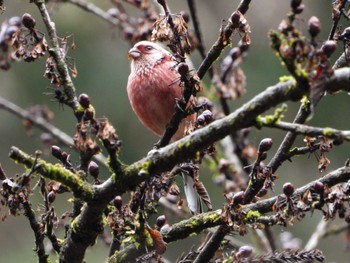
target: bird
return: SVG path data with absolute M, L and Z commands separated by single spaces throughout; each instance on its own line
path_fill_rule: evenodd
M 128 52 L 128 56 L 131 61 L 131 72 L 128 79 L 127 90 L 128 96 L 133 110 L 139 119 L 145 127 L 157 135 L 162 136 L 168 123 L 171 119 L 175 112 L 176 102 L 182 97 L 183 89 L 181 85 L 180 75 L 177 70 L 178 63 L 174 56 L 168 51 L 156 43 L 147 41 L 140 41 L 133 46 Z M 195 114 L 192 114 L 182 121 L 177 132 L 173 137 L 173 140 L 178 140 L 184 136 L 186 129 L 190 124 L 195 122 Z
M 182 97 L 183 89 L 181 85 L 181 77 L 177 70 L 178 63 L 175 57 L 168 51 L 156 43 L 148 41 L 140 41 L 131 48 L 128 53 L 128 57 L 131 61 L 131 71 L 128 79 L 127 88 L 127 92 L 130 103 L 133 110 L 143 125 L 158 136 L 162 136 L 168 124 L 175 112 L 176 102 Z M 187 202 L 192 213 L 201 212 L 201 203 L 200 198 L 194 187 L 193 178 L 187 175 L 182 174 Z M 175 140 L 181 139 L 186 134 L 186 126 L 195 123 L 196 115 L 192 114 L 187 117 L 180 123 L 179 128 L 172 139 Z

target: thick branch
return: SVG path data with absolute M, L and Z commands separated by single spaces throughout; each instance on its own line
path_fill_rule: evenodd
M 218 120 L 182 139 L 159 150 L 155 151 L 149 156 L 125 168 L 124 174 L 113 175 L 103 185 L 94 186 L 94 198 L 86 205 L 83 208 L 80 216 L 73 222 L 72 231 L 65 243 L 61 256 L 62 261 L 69 259 L 70 262 L 81 262 L 86 249 L 96 237 L 100 229 L 96 230 L 96 226 L 100 226 L 102 213 L 109 201 L 116 195 L 120 195 L 130 189 L 134 188 L 141 182 L 149 178 L 155 173 L 161 172 L 169 170 L 177 163 L 185 161 L 195 155 L 197 151 L 208 146 L 214 142 L 219 140 L 236 130 L 253 125 L 257 116 L 280 103 L 289 100 L 297 100 L 301 99 L 303 95 L 293 81 L 283 82 L 268 88 L 237 110 L 225 118 Z M 221 210 L 199 215 L 189 220 L 185 226 L 175 228 L 175 224 L 171 230 L 171 234 L 165 235 L 165 241 L 167 242 L 187 237 L 191 233 L 199 232 L 206 228 L 221 224 L 222 223 Z M 334 72 L 335 76 L 327 82 L 327 86 L 334 91 L 341 89 L 349 91 L 350 87 L 350 69 L 341 69 Z M 262 212 L 271 211 L 272 204 L 275 199 L 270 199 L 254 204 L 245 206 L 242 210 L 258 210 Z M 349 170 L 345 176 L 338 173 L 335 177 L 330 175 L 321 179 L 331 186 L 337 183 L 345 181 L 349 179 Z M 76 256 L 74 261 L 69 257 L 74 255 Z M 181 225 L 185 222 L 180 222 L 177 226 Z
M 170 242 L 181 239 L 184 239 L 194 233 L 199 233 L 207 228 L 216 226 L 220 225 L 224 223 L 222 216 L 221 215 L 223 210 L 219 209 L 218 210 L 209 212 L 194 216 L 192 218 L 180 222 L 171 226 L 171 229 L 167 232 L 163 234 L 163 238 L 165 242 Z M 305 191 L 309 189 L 317 182 L 321 182 L 325 185 L 326 183 L 330 188 L 338 184 L 346 182 L 350 179 L 350 167 L 342 167 L 334 171 L 317 180 L 311 182 L 299 188 L 294 192 L 293 196 L 303 195 Z M 274 203 L 276 202 L 277 196 L 271 198 L 254 203 L 246 205 L 241 208 L 241 212 L 246 213 L 250 211 L 255 211 L 261 214 L 272 212 L 272 208 Z M 265 219 L 263 216 L 260 221 L 258 218 L 258 222 L 264 223 Z
M 25 153 L 19 149 L 15 147 L 11 147 L 9 157 L 19 163 L 23 164 L 28 168 L 32 168 L 35 163 L 35 171 L 40 174 L 44 177 L 61 183 L 67 187 L 75 196 L 84 200 L 91 200 L 93 196 L 92 186 L 86 182 L 82 180 L 75 174 L 58 164 L 54 165 L 45 162 L 39 159 L 37 159 Z

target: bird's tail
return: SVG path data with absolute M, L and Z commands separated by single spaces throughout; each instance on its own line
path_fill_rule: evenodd
M 189 209 L 190 209 L 193 214 L 201 213 L 203 211 L 203 207 L 200 196 L 199 195 L 196 188 L 194 186 L 194 179 L 189 175 L 184 173 L 180 173 L 183 179 L 184 185 L 184 190 Z

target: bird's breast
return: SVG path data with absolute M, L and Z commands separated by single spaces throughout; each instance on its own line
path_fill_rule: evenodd
M 161 136 L 167 124 L 170 120 L 175 111 L 176 100 L 180 98 L 182 93 L 182 89 L 180 86 L 180 78 L 178 73 L 168 65 L 166 67 L 159 65 L 151 69 L 144 69 L 143 71 L 133 72 L 130 74 L 127 89 L 130 102 L 134 111 L 143 124 L 149 129 L 158 135 Z

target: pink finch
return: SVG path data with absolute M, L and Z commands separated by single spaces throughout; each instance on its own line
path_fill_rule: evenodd
M 180 75 L 177 70 L 177 62 L 172 54 L 160 46 L 154 43 L 146 41 L 141 41 L 136 44 L 128 53 L 131 60 L 131 72 L 128 79 L 127 92 L 132 108 L 144 126 L 159 136 L 162 136 L 165 129 L 175 111 L 176 101 L 181 98 L 183 89 L 180 85 Z M 195 120 L 194 113 L 182 121 L 178 130 L 173 139 L 178 139 L 183 138 L 186 125 Z
M 135 44 L 133 48 L 129 50 L 128 54 L 131 61 L 131 72 L 128 79 L 127 92 L 132 108 L 144 126 L 159 136 L 163 135 L 164 130 L 174 114 L 177 100 L 181 98 L 183 89 L 180 85 L 180 75 L 177 70 L 177 62 L 172 54 L 160 46 L 154 43 L 146 41 L 142 41 Z M 194 187 L 193 177 L 183 174 L 184 184 L 186 197 L 189 207 L 192 212 L 201 212 L 201 202 L 199 196 Z M 177 132 L 172 138 L 178 140 L 184 136 L 186 125 L 195 121 L 195 114 L 192 114 L 182 121 Z

